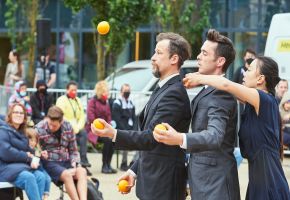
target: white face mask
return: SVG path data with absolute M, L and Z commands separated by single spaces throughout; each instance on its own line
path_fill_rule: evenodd
M 24 91 L 23 91 L 19 93 L 21 97 L 22 96 L 23 97 L 24 95 L 25 97 L 27 93 Z

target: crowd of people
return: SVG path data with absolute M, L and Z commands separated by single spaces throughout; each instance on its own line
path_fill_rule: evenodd
M 282 167 L 283 149 L 290 147 L 290 97 L 287 80 L 280 79 L 277 63 L 269 57 L 257 55 L 254 51 L 247 49 L 244 56 L 245 65 L 237 70 L 235 80 L 231 81 L 223 76 L 235 59 L 236 54 L 232 41 L 215 30 L 210 29 L 197 57 L 199 72 L 186 74 L 183 80 L 179 73 L 180 66 L 191 56 L 191 48 L 187 40 L 179 34 L 171 33 L 160 33 L 156 39 L 157 44 L 152 59 L 152 73 L 159 80 L 149 100 L 137 119 L 134 105 L 130 98 L 130 85 L 125 84 L 120 87 L 120 96 L 110 105 L 108 99 L 110 95 L 106 81 L 100 81 L 96 83 L 93 97 L 88 101 L 86 114 L 77 93 L 78 84 L 72 80 L 67 84 L 66 93 L 55 101 L 47 91 L 47 87 L 52 87 L 55 79 L 55 70 L 49 63 L 49 58 L 42 57 L 35 81 L 36 92 L 28 96 L 26 83 L 22 81 L 23 67 L 17 53 L 11 50 L 9 69 L 7 68 L 5 85 L 9 86 L 14 85 L 15 93 L 9 98 L 8 111 L 5 120 L 0 120 L 0 181 L 7 181 L 24 190 L 30 200 L 48 199 L 51 181 L 57 184 L 64 184 L 70 199 L 87 199 L 87 176 L 91 174 L 87 168 L 91 166 L 87 157 L 87 142 L 94 144 L 101 141 L 103 145 L 102 154 L 102 173 L 109 174 L 116 173 L 116 169 L 111 168 L 111 160 L 115 149 L 122 150 L 121 170 L 126 171 L 118 180 L 127 180 L 129 184 L 125 193 L 129 193 L 136 183 L 136 194 L 139 199 L 182 200 L 186 198 L 186 185 L 189 184 L 191 199 L 225 199 L 240 200 L 240 192 L 237 162 L 234 155 L 234 148 L 238 139 L 242 156 L 248 160 L 249 174 L 249 181 L 246 198 L 250 200 L 263 199 L 290 199 L 289 186 Z M 238 138 L 236 134 L 237 114 L 237 100 L 244 104 Z M 205 86 L 190 103 L 186 90 L 201 85 Z M 129 165 L 127 156 L 128 150 L 139 151 Z M 98 129 L 92 123 L 98 117 L 105 129 Z M 166 131 L 155 128 L 156 124 L 164 124 Z M 49 70 L 43 70 L 45 65 Z

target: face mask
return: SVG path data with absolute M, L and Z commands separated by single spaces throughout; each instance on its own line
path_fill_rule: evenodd
M 102 100 L 107 101 L 108 97 L 107 95 L 102 95 L 101 98 Z
M 19 93 L 21 97 L 22 95 L 22 97 L 26 96 L 27 93 L 24 91 L 23 91 Z
M 73 99 L 76 98 L 76 92 L 74 91 L 70 91 L 68 94 L 69 97 Z
M 130 92 L 124 92 L 123 95 L 125 99 L 128 99 L 130 95 Z
M 246 58 L 246 62 L 249 66 L 251 64 L 254 59 L 250 58 L 248 58 L 247 60 Z
M 46 93 L 46 89 L 44 88 L 40 88 L 38 91 L 38 92 L 43 94 Z

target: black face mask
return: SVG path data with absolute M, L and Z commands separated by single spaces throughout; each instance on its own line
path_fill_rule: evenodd
M 130 92 L 124 92 L 123 95 L 125 99 L 128 99 L 130 95 Z
M 247 60 L 246 58 L 246 62 L 249 66 L 251 64 L 254 59 L 252 58 L 248 58 Z
M 46 93 L 46 89 L 44 88 L 40 88 L 38 91 L 38 92 L 43 94 Z

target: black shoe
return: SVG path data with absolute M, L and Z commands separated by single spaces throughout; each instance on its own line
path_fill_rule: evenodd
M 120 170 L 123 171 L 127 171 L 129 168 L 126 163 L 122 163 L 120 167 Z
M 111 174 L 116 174 L 117 172 L 117 170 L 112 168 L 109 170 L 111 170 Z
M 101 172 L 105 174 L 110 174 L 111 173 L 111 169 L 106 165 L 103 165 L 102 170 Z
M 91 164 L 88 162 L 82 162 L 80 163 L 82 167 L 91 167 Z

